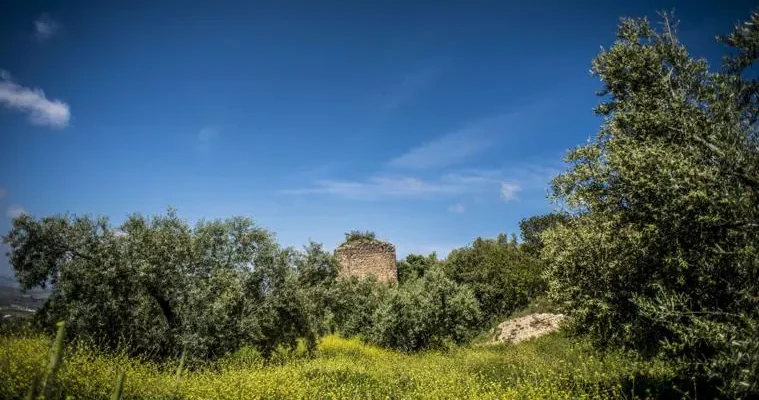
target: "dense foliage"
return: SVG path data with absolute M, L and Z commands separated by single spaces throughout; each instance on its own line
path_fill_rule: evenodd
M 534 216 L 522 219 L 519 224 L 520 228 L 522 242 L 519 249 L 533 256 L 538 257 L 544 246 L 541 234 L 548 229 L 562 223 L 566 222 L 570 219 L 569 215 L 556 212 L 547 214 Z
M 14 220 L 14 229 L 4 238 L 11 248 L 10 257 L 20 283 L 26 288 L 49 285 L 53 288 L 51 296 L 37 316 L 45 326 L 52 326 L 57 321 L 66 320 L 72 336 L 86 338 L 106 347 L 127 345 L 132 352 L 160 357 L 176 355 L 184 351 L 198 357 L 215 357 L 237 349 L 243 344 L 253 344 L 267 355 L 279 344 L 294 345 L 296 337 L 305 337 L 313 344 L 317 328 L 308 311 L 314 305 L 300 288 L 299 280 L 316 281 L 335 274 L 325 267 L 318 247 L 312 247 L 301 253 L 278 247 L 271 234 L 244 218 L 200 222 L 193 230 L 171 210 L 166 215 L 148 218 L 133 214 L 116 230 L 103 218 L 60 216 L 35 219 L 26 214 Z
M 741 75 L 756 61 L 759 47 L 759 14 L 754 14 L 750 22 L 740 26 L 723 41 L 734 49 L 720 72 L 711 72 L 704 60 L 693 59 L 677 38 L 666 15 L 660 32 L 643 19 L 626 19 L 620 24 L 617 41 L 593 61 L 593 72 L 602 80 L 604 101 L 596 110 L 605 119 L 596 139 L 571 151 L 567 157 L 571 167 L 553 181 L 554 196 L 569 207 L 576 217 L 547 231 L 542 237 L 544 258 L 549 264 L 549 295 L 573 317 L 577 329 L 604 345 L 623 344 L 650 354 L 664 354 L 686 363 L 685 372 L 719 384 L 729 397 L 759 396 L 759 136 L 757 126 L 759 84 Z
M 301 251 L 280 247 L 271 234 L 244 218 L 199 222 L 193 229 L 170 209 L 167 214 L 149 218 L 133 214 L 118 228 L 111 227 L 105 218 L 65 216 L 46 217 L 38 220 L 26 214 L 15 219 L 13 229 L 5 238 L 11 249 L 11 261 L 22 287 L 52 286 L 52 295 L 36 316 L 41 325 L 51 328 L 59 321 L 66 321 L 71 338 L 86 339 L 103 348 L 126 347 L 133 354 L 147 355 L 159 359 L 185 354 L 194 359 L 214 359 L 248 345 L 256 348 L 267 359 L 279 345 L 294 347 L 297 339 L 304 339 L 308 349 L 313 349 L 318 336 L 335 331 L 347 336 L 360 335 L 375 343 L 410 351 L 465 342 L 477 333 L 481 316 L 479 306 L 471 289 L 446 277 L 434 256 L 427 257 L 430 271 L 411 269 L 404 285 L 388 285 L 373 280 L 337 279 L 338 266 L 334 257 L 313 242 Z
M 404 350 L 416 350 L 428 348 L 441 348 L 448 344 L 465 343 L 479 331 L 479 324 L 481 320 L 480 309 L 473 292 L 468 286 L 458 284 L 448 278 L 440 268 L 435 268 L 420 278 L 415 279 L 402 286 L 391 289 L 387 298 L 374 313 L 372 326 L 367 337 L 374 343 Z
M 453 250 L 449 255 L 445 263 L 446 272 L 454 282 L 471 285 L 484 316 L 488 320 L 497 317 L 504 317 L 519 308 L 525 306 L 531 301 L 545 292 L 545 282 L 541 275 L 545 266 L 541 261 L 524 251 L 514 238 L 509 241 L 504 234 L 495 239 L 477 238 L 470 246 Z
M 435 266 L 440 264 L 440 261 L 435 253 L 432 253 L 427 256 L 416 254 L 410 254 L 404 259 L 397 263 L 397 270 L 398 280 L 401 285 L 416 278 L 423 277 L 427 271 L 431 270 Z

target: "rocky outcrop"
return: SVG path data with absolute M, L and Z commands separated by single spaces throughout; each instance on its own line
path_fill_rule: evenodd
M 565 316 L 561 314 L 539 313 L 505 321 L 498 326 L 491 334 L 493 344 L 507 342 L 516 344 L 517 343 L 535 338 L 551 333 L 559 329 L 561 324 L 564 320 Z

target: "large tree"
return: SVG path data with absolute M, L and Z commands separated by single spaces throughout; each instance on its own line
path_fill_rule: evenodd
M 171 209 L 167 214 L 149 218 L 134 214 L 116 229 L 106 219 L 65 215 L 36 219 L 26 214 L 15 219 L 11 230 L 3 239 L 10 247 L 10 261 L 22 286 L 26 289 L 37 286 L 52 286 L 52 294 L 37 316 L 44 325 L 51 327 L 59 320 L 66 320 L 72 336 L 89 339 L 105 347 L 125 345 L 134 353 L 158 357 L 173 356 L 185 351 L 191 356 L 203 358 L 220 356 L 243 345 L 252 345 L 268 355 L 280 344 L 294 346 L 296 338 L 306 338 L 313 347 L 322 310 L 314 300 L 319 292 L 310 288 L 335 278 L 334 260 L 318 246 L 312 245 L 302 253 L 279 247 L 272 234 L 243 217 L 199 222 L 193 229 Z
M 521 249 L 531 255 L 538 256 L 543 247 L 543 241 L 541 237 L 542 233 L 548 229 L 558 224 L 566 222 L 570 217 L 565 214 L 557 212 L 553 212 L 548 214 L 532 216 L 521 220 L 519 224 L 522 242 Z
M 569 206 L 576 217 L 543 233 L 544 256 L 549 263 L 550 297 L 574 317 L 575 327 L 592 335 L 601 344 L 620 343 L 651 354 L 660 353 L 685 361 L 689 371 L 717 383 L 731 396 L 749 396 L 758 394 L 759 336 L 759 139 L 757 132 L 757 83 L 744 77 L 759 55 L 759 15 L 755 14 L 723 41 L 734 49 L 719 72 L 710 71 L 706 61 L 692 58 L 677 38 L 671 19 L 665 16 L 658 31 L 645 19 L 622 19 L 615 44 L 594 59 L 592 71 L 603 82 L 603 101 L 596 109 L 604 120 L 596 139 L 571 151 L 566 158 L 570 167 L 553 181 L 554 198 Z

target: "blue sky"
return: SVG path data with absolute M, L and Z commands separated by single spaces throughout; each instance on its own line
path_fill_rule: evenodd
M 9 2 L 0 5 L 0 232 L 8 232 L 11 217 L 23 211 L 38 216 L 65 213 L 107 215 L 117 224 L 130 213 L 156 214 L 173 205 L 187 220 L 246 215 L 276 233 L 281 244 L 299 246 L 313 239 L 332 249 L 349 229 L 369 229 L 395 244 L 399 253 L 436 251 L 443 254 L 478 237 L 517 231 L 519 219 L 552 209 L 546 198 L 548 180 L 563 168 L 561 158 L 567 148 L 580 144 L 596 133 L 600 120 L 592 113 L 600 83 L 589 75 L 590 62 L 601 46 L 611 45 L 619 16 L 653 16 L 659 9 L 676 10 L 681 37 L 695 55 L 716 60 L 723 50 L 712 39 L 749 15 L 752 2 L 637 1 L 633 2 L 495 1 L 483 2 L 397 1 L 369 2 L 180 2 Z M 0 275 L 8 273 L 7 259 L 1 257 Z

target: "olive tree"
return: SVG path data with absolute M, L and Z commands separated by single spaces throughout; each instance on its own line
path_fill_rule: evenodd
M 568 169 L 553 180 L 553 197 L 569 207 L 575 217 L 542 233 L 544 259 L 549 263 L 548 279 L 550 297 L 573 317 L 576 329 L 589 334 L 600 344 L 621 344 L 649 354 L 664 354 L 685 363 L 687 372 L 719 386 L 729 397 L 749 397 L 759 392 L 759 234 L 759 136 L 757 132 L 758 84 L 743 76 L 759 55 L 759 15 L 754 13 L 749 21 L 721 40 L 733 48 L 721 71 L 711 72 L 705 60 L 692 58 L 677 37 L 671 19 L 665 15 L 658 31 L 645 19 L 622 19 L 615 44 L 594 58 L 592 70 L 604 85 L 600 93 L 604 100 L 595 111 L 605 119 L 595 139 L 567 154 Z
M 167 214 L 149 218 L 133 214 L 118 228 L 112 227 L 106 218 L 64 215 L 36 219 L 26 214 L 14 219 L 12 229 L 3 239 L 10 247 L 9 257 L 19 282 L 25 290 L 37 286 L 50 286 L 53 292 L 36 317 L 46 326 L 53 327 L 56 321 L 66 320 L 70 334 L 109 348 L 125 345 L 133 353 L 161 358 L 175 356 L 185 351 L 191 357 L 216 358 L 245 345 L 255 346 L 267 357 L 279 345 L 295 346 L 296 338 L 305 338 L 310 346 L 314 346 L 319 318 L 313 292 L 305 289 L 318 281 L 328 280 L 335 275 L 333 264 L 318 247 L 307 248 L 304 253 L 280 248 L 271 233 L 255 225 L 250 219 L 239 217 L 223 220 L 201 221 L 193 229 L 171 209 Z

